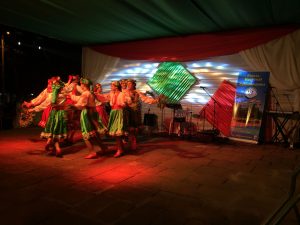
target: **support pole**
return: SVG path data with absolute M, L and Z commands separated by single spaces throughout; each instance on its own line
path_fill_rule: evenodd
M 4 33 L 2 33 L 1 38 L 1 91 L 3 95 L 5 91 L 5 46 L 4 37 Z

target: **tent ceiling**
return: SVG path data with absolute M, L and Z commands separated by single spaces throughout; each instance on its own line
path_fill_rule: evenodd
M 249 1 L 239 0 L 151 0 L 147 1 L 131 0 L 118 1 L 116 0 L 91 0 L 85 1 L 63 0 L 11 0 L 9 1 L 1 1 L 0 6 L 0 23 L 9 26 L 32 32 L 49 37 L 71 43 L 84 45 L 95 44 L 101 44 L 175 36 L 182 36 L 194 34 L 232 30 L 247 28 L 264 27 L 293 24 L 300 24 L 300 0 L 253 0 Z

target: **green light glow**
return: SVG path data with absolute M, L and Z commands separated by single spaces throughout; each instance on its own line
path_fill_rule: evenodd
M 157 71 L 152 78 L 148 81 L 148 85 L 158 94 L 162 94 L 166 96 L 168 100 L 168 103 L 178 103 L 189 90 L 195 83 L 196 79 L 182 64 L 175 62 L 162 62 L 159 66 Z

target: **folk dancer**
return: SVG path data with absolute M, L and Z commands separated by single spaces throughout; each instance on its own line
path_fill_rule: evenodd
M 43 111 L 41 118 L 41 119 L 38 124 L 39 127 L 45 128 L 46 123 L 50 114 L 51 108 L 51 104 L 48 104 L 48 107 L 44 108 L 45 104 L 41 105 L 43 102 L 47 101 L 47 97 L 51 99 L 52 88 L 52 84 L 54 80 L 54 77 L 48 79 L 47 89 L 46 87 L 37 97 L 33 99 L 29 102 L 24 101 L 23 105 L 28 108 L 34 107 L 38 107 L 34 110 L 32 111 L 36 112 Z
M 104 135 L 107 129 L 103 124 L 95 108 L 95 96 L 91 93 L 90 88 L 91 83 L 90 80 L 81 77 L 80 81 L 81 85 L 80 86 L 83 91 L 79 97 L 73 94 L 71 95 L 71 99 L 75 102 L 74 107 L 81 110 L 80 119 L 81 130 L 83 139 L 88 149 L 89 153 L 84 159 L 94 159 L 100 156 L 106 151 L 107 147 L 103 144 L 101 140 L 100 135 Z M 96 141 L 97 145 L 100 147 L 100 151 L 94 151 L 94 145 L 91 141 Z
M 65 106 L 66 96 L 62 92 L 63 86 L 65 85 L 61 82 L 59 77 L 56 77 L 53 83 L 52 88 L 51 105 L 52 105 L 50 114 L 48 119 L 44 130 L 41 134 L 41 137 L 47 138 L 47 142 L 45 148 L 46 151 L 49 151 L 51 147 L 55 146 L 55 149 L 51 151 L 51 154 L 55 154 L 57 158 L 58 157 L 62 157 L 62 152 L 60 147 L 60 143 L 66 139 L 67 135 L 67 124 L 66 119 Z M 47 101 L 43 104 L 47 105 Z M 34 110 L 36 109 L 31 109 Z
M 129 103 L 130 103 L 130 99 L 122 92 L 121 91 L 121 86 L 119 81 L 113 81 L 111 84 L 111 89 L 110 93 L 105 95 L 99 96 L 97 96 L 98 100 L 104 102 L 108 100 L 111 106 L 111 111 L 109 116 L 108 127 L 108 134 L 116 139 L 116 148 L 117 150 L 114 156 L 116 159 L 124 154 L 124 148 L 123 144 L 122 139 L 127 132 L 127 128 L 125 123 L 124 122 L 124 117 L 123 110 L 125 106 Z
M 130 103 L 128 105 L 128 126 L 127 124 L 129 133 L 128 138 L 130 149 L 135 151 L 137 148 L 137 139 L 138 129 L 141 125 L 141 107 L 140 100 L 148 104 L 153 104 L 158 103 L 159 99 L 155 99 L 151 97 L 149 97 L 137 90 L 136 89 L 136 81 L 132 79 L 128 79 L 127 84 L 127 93 L 126 93 L 130 99 Z
M 95 100 L 96 106 L 96 110 L 98 113 L 104 125 L 107 127 L 108 123 L 108 116 L 105 105 L 107 103 L 99 101 L 96 97 Z M 95 96 L 98 96 L 102 95 L 102 85 L 99 83 L 97 83 L 94 87 L 93 91 Z

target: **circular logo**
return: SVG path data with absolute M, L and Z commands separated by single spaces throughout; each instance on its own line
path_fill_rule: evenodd
M 257 96 L 257 89 L 254 87 L 250 87 L 246 89 L 245 92 L 245 96 L 248 98 L 252 98 L 256 96 Z

